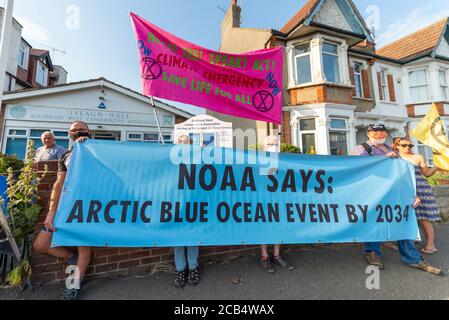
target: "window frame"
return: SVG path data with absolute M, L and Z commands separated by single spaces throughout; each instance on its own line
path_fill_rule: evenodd
M 295 69 L 295 84 L 298 85 L 306 85 L 312 83 L 313 83 L 312 61 L 311 43 L 310 41 L 306 42 L 303 42 L 294 44 L 293 47 L 294 52 L 293 56 Z M 310 82 L 299 83 L 299 79 L 298 60 L 298 58 L 302 57 L 306 57 L 304 56 L 309 56 L 310 74 Z M 296 48 L 301 46 L 304 45 L 308 45 L 310 50 L 306 53 L 298 54 L 296 54 Z
M 30 128 L 18 127 L 6 127 L 5 130 L 6 133 L 5 136 L 4 144 L 2 152 L 6 153 L 9 138 L 15 138 L 26 139 L 25 159 L 28 153 L 28 149 L 29 141 L 32 140 L 40 139 L 41 137 L 31 135 L 31 131 L 35 130 L 38 131 L 49 131 L 53 133 L 56 132 L 67 132 L 67 136 L 62 136 L 58 135 L 57 137 L 55 134 L 55 143 L 58 144 L 58 141 L 69 141 L 68 147 L 70 148 L 71 144 L 70 138 L 68 130 L 60 129 L 38 128 L 34 127 Z M 10 134 L 11 130 L 21 131 L 25 131 L 27 133 L 24 135 Z M 36 147 L 33 149 L 37 149 Z
M 324 39 L 321 45 L 321 61 L 323 68 L 322 70 L 323 74 L 324 79 L 325 78 L 326 82 L 338 84 L 342 82 L 342 75 L 340 57 L 340 46 L 341 44 L 331 41 Z M 337 69 L 338 74 L 338 78 L 336 82 L 331 81 L 327 78 L 326 73 L 324 62 L 324 55 L 328 55 L 336 57 Z M 336 53 L 326 52 L 325 53 L 324 48 L 326 44 L 335 46 L 337 50 L 337 52 Z
M 129 142 L 152 143 L 155 144 L 161 143 L 160 140 L 159 132 L 143 132 L 131 131 L 127 131 L 126 134 L 126 141 Z M 173 134 L 169 133 L 162 133 L 162 134 L 164 138 L 164 143 L 169 144 L 173 143 Z M 145 140 L 145 135 L 157 135 L 159 139 L 155 140 Z M 130 138 L 130 135 L 139 135 L 142 137 L 140 138 Z M 165 138 L 170 137 L 169 140 Z
M 388 69 L 386 68 L 381 68 L 380 71 L 380 77 L 381 81 L 380 86 L 381 84 L 382 97 L 381 101 L 388 102 L 392 101 L 391 100 L 388 84 Z
M 364 64 L 359 62 L 354 62 L 353 65 L 354 77 L 355 93 L 355 97 L 359 98 L 363 98 L 364 97 L 363 78 L 362 73 Z M 360 92 L 361 96 L 357 95 L 357 92 L 356 77 L 359 76 L 360 82 Z M 360 70 L 357 74 L 356 70 L 356 66 L 360 66 Z
M 428 72 L 427 73 L 427 68 L 418 68 L 420 69 L 416 69 L 410 70 L 408 72 L 408 77 L 409 81 L 408 86 L 409 84 L 409 89 L 410 97 L 413 99 L 415 99 L 412 94 L 412 89 L 415 88 L 419 88 L 426 87 L 427 99 L 423 101 L 417 101 L 413 100 L 412 102 L 418 103 L 430 101 L 430 94 L 429 90 L 430 86 Z M 416 85 L 412 85 L 410 80 L 411 78 L 411 74 L 414 72 L 420 72 L 418 71 L 423 71 L 425 75 L 426 79 L 426 84 Z
M 24 43 L 22 41 L 19 45 L 18 65 L 18 66 L 25 70 L 28 70 L 29 62 L 29 50 L 30 48 Z M 23 62 L 20 61 L 21 54 L 23 51 Z
M 303 141 L 303 135 L 309 134 L 313 134 L 314 136 L 314 140 L 315 150 L 316 152 L 317 142 L 317 118 L 315 117 L 304 117 L 302 118 L 297 118 L 298 124 L 298 135 L 299 135 L 298 139 L 298 143 L 302 153 L 305 154 L 309 151 L 308 150 L 304 150 Z M 315 124 L 315 129 L 313 130 L 302 130 L 301 127 L 301 120 L 314 120 Z
M 39 61 L 38 61 L 36 69 L 36 83 L 37 83 L 43 86 L 48 86 L 48 72 L 49 74 L 48 68 L 43 62 Z M 39 67 L 43 67 L 42 68 L 44 72 L 44 80 L 42 84 L 39 80 L 39 71 L 40 73 Z
M 350 155 L 349 154 L 350 150 L 349 145 L 349 132 L 348 119 L 339 117 L 330 117 L 329 120 L 330 120 L 329 131 L 329 137 L 331 133 L 345 133 L 346 139 L 346 153 L 344 156 Z M 343 120 L 345 123 L 345 127 L 344 129 L 338 128 L 332 128 L 332 120 Z M 330 137 L 329 140 L 329 151 L 331 151 L 331 144 Z

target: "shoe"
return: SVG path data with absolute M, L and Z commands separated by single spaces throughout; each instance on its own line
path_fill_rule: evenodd
M 178 288 L 184 288 L 186 285 L 186 270 L 182 270 L 184 271 L 177 272 L 176 277 L 175 275 L 174 285 Z
M 274 274 L 276 271 L 273 267 L 271 263 L 270 258 L 268 258 L 260 260 L 262 266 L 266 272 L 270 274 Z
M 65 289 L 63 293 L 63 300 L 76 300 L 79 298 L 81 290 L 79 289 Z
M 190 286 L 197 286 L 200 282 L 200 278 L 199 269 L 197 268 L 193 270 L 190 270 L 188 276 L 187 281 Z
M 274 257 L 274 262 L 281 266 L 285 269 L 289 271 L 292 271 L 296 268 L 287 260 L 285 260 L 280 256 L 276 257 Z
M 423 247 L 425 248 L 423 248 L 419 251 L 424 254 L 431 255 L 432 255 L 438 252 L 438 250 L 436 249 L 430 249 Z
M 366 254 L 366 259 L 369 264 L 375 266 L 380 267 L 378 268 L 382 270 L 384 269 L 384 265 L 380 257 L 374 252 L 369 252 L 371 253 Z
M 443 271 L 431 265 L 423 260 L 417 264 L 408 264 L 408 266 L 414 268 L 419 269 L 438 276 L 444 277 L 445 275 Z

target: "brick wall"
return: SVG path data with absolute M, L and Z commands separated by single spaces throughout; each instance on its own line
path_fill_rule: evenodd
M 87 271 L 86 277 L 90 278 L 95 277 L 105 277 L 119 275 L 128 275 L 148 273 L 156 264 L 163 263 L 173 263 L 173 248 L 94 248 L 91 263 Z M 32 257 L 32 282 L 37 283 L 60 281 L 65 278 L 65 266 L 62 260 L 49 256 L 43 255 L 33 252 Z M 43 208 L 36 225 L 35 232 L 39 231 L 44 221 L 48 208 L 51 191 L 53 185 L 56 180 L 57 170 L 57 162 L 48 162 L 49 171 L 39 186 L 39 203 Z M 223 247 L 202 247 L 200 250 L 200 261 L 204 262 L 229 256 L 246 255 L 258 252 L 258 247 L 254 246 L 227 246 Z M 38 168 L 39 175 L 43 172 L 45 163 L 39 163 Z

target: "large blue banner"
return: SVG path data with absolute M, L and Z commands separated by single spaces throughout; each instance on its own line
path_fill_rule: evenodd
M 419 233 L 413 205 L 415 194 L 415 179 L 413 167 L 405 161 L 383 157 L 332 157 L 283 154 L 208 148 L 203 149 L 189 146 L 165 146 L 129 143 L 89 141 L 75 146 L 55 220 L 57 231 L 53 238 L 53 246 L 141 247 L 210 245 L 338 243 L 417 239 Z

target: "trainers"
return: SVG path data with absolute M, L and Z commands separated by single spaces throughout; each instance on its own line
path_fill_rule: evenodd
M 274 274 L 276 272 L 271 263 L 270 258 L 265 258 L 267 259 L 261 259 L 260 261 L 262 266 L 266 272 L 270 274 Z
M 417 264 L 408 264 L 409 267 L 416 268 L 427 272 L 435 275 L 443 277 L 445 276 L 444 272 L 440 269 L 437 268 L 422 260 L 422 261 Z
M 375 266 L 380 267 L 378 268 L 382 270 L 384 269 L 384 265 L 380 257 L 374 252 L 369 252 L 371 253 L 366 254 L 366 259 L 369 264 Z
M 274 257 L 274 262 L 281 266 L 285 269 L 289 271 L 293 271 L 295 268 L 289 261 L 284 259 L 280 256 L 276 257 Z
M 192 286 L 197 286 L 200 282 L 200 278 L 199 269 L 197 268 L 193 270 L 191 270 L 189 271 L 188 278 L 187 280 L 189 285 Z
M 177 272 L 176 276 L 175 277 L 174 283 L 177 288 L 184 288 L 186 285 L 186 270 L 182 270 L 184 271 Z

